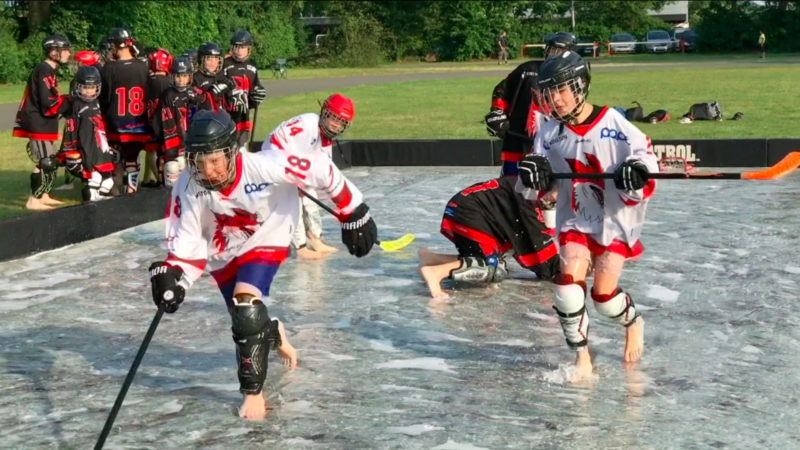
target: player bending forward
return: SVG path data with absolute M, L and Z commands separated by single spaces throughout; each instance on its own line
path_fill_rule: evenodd
M 534 142 L 534 154 L 525 156 L 520 163 L 520 181 L 527 187 L 547 192 L 546 200 L 557 192 L 556 223 L 560 247 L 561 274 L 555 278 L 555 308 L 569 346 L 577 352 L 576 381 L 591 375 L 592 364 L 588 348 L 588 317 L 585 301 L 587 293 L 586 276 L 590 267 L 594 268 L 594 283 L 590 293 L 597 312 L 626 327 L 625 362 L 638 361 L 643 353 L 643 321 L 630 295 L 617 286 L 625 260 L 640 258 L 644 248 L 640 240 L 647 204 L 655 189 L 655 181 L 649 179 L 648 172 L 658 172 L 658 165 L 649 139 L 614 109 L 585 103 L 591 77 L 589 67 L 575 52 L 566 52 L 543 62 L 537 82 L 544 112 L 554 118 L 543 126 Z M 552 180 L 551 173 L 558 172 L 589 173 L 615 172 L 614 180 L 580 178 Z
M 239 413 L 245 419 L 262 419 L 266 417 L 267 406 L 262 391 L 267 372 L 267 358 L 270 347 L 277 350 L 287 366 L 294 367 L 298 362 L 297 352 L 287 339 L 282 323 L 270 317 L 261 297 L 269 295 L 270 286 L 279 266 L 288 256 L 291 237 L 297 223 L 299 202 L 297 187 L 312 187 L 333 200 L 342 229 L 342 239 L 351 254 L 360 257 L 367 255 L 377 239 L 377 229 L 359 190 L 345 178 L 329 158 L 321 152 L 298 155 L 288 151 L 253 154 L 239 151 L 236 136 L 236 125 L 226 112 L 205 110 L 196 113 L 189 127 L 185 142 L 187 167 L 172 190 L 166 227 L 166 236 L 169 253 L 165 261 L 152 263 L 149 270 L 154 302 L 168 313 L 175 313 L 184 297 L 185 291 L 208 268 L 224 298 L 231 318 L 238 365 L 238 376 L 244 400 Z

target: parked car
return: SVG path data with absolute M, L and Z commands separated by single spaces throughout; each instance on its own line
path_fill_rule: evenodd
M 676 41 L 676 51 L 681 51 L 681 45 L 683 45 L 683 51 L 687 52 L 695 50 L 698 36 L 694 30 L 686 28 L 688 29 L 676 29 L 673 34 L 673 40 Z
M 644 47 L 646 52 L 659 53 L 665 53 L 670 52 L 673 48 L 672 38 L 667 31 L 661 30 L 653 30 L 647 32 Z
M 595 49 L 594 46 L 595 43 L 599 42 L 599 40 L 589 39 L 584 39 L 578 38 L 578 44 L 576 50 L 579 55 L 592 57 L 600 55 L 600 48 Z
M 609 51 L 611 54 L 622 53 L 635 53 L 636 49 L 636 39 L 631 33 L 617 33 L 613 35 L 612 34 L 609 45 Z

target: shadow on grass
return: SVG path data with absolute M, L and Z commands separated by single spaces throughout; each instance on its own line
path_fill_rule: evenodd
M 0 220 L 37 212 L 27 210 L 25 207 L 26 202 L 31 192 L 30 187 L 30 171 L 18 170 L 0 170 L 0 192 L 3 192 L 0 202 Z M 67 206 L 82 203 L 81 192 L 82 181 L 72 177 L 71 178 L 74 188 L 65 190 L 56 189 L 65 185 L 65 175 L 63 170 L 58 170 L 57 176 L 51 196 L 64 201 Z

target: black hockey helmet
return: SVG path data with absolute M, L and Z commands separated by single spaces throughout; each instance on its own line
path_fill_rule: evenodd
M 112 29 L 109 33 L 107 38 L 115 47 L 120 48 L 132 45 L 133 37 L 131 32 L 126 28 L 122 27 L 118 27 Z
M 251 49 L 254 44 L 254 38 L 250 32 L 245 30 L 238 30 L 233 35 L 231 39 L 231 57 L 238 62 L 245 62 L 250 57 Z M 237 48 L 243 48 L 247 48 L 247 52 L 246 56 L 242 57 L 237 56 Z
M 537 94 L 540 105 L 545 113 L 562 122 L 569 122 L 575 119 L 582 110 L 588 95 L 591 76 L 589 64 L 574 51 L 568 51 L 547 59 L 540 65 L 537 83 Z M 566 89 L 570 89 L 575 101 L 575 105 L 571 111 L 559 113 L 555 105 L 555 96 Z
M 236 172 L 236 161 L 239 150 L 236 137 L 236 125 L 226 111 L 222 110 L 217 111 L 209 110 L 201 110 L 196 112 L 187 131 L 185 140 L 187 165 L 191 176 L 203 187 L 214 190 L 223 188 L 235 180 Z M 211 163 L 218 153 L 223 154 L 227 159 L 227 178 L 223 180 L 211 180 L 206 178 L 206 165 Z
M 209 76 L 214 76 L 222 70 L 222 50 L 219 44 L 212 42 L 206 42 L 201 45 L 198 50 L 198 65 L 201 72 Z M 215 71 L 211 71 L 206 68 L 206 61 L 213 58 L 218 58 L 219 62 Z
M 192 72 L 194 72 L 198 70 L 198 50 L 193 48 L 185 51 L 182 55 L 184 57 L 188 58 L 190 61 L 192 65 Z
M 179 91 L 184 92 L 191 84 L 191 78 L 194 71 L 193 63 L 189 57 L 185 56 L 181 56 L 175 60 L 171 68 L 172 78 L 172 86 L 176 88 Z M 178 83 L 178 75 L 187 75 L 190 77 L 188 83 L 184 85 Z
M 574 49 L 577 43 L 577 38 L 573 33 L 562 31 L 561 31 L 548 35 L 545 40 L 545 58 L 569 51 Z
M 75 80 L 76 80 L 75 89 L 73 94 L 82 100 L 88 102 L 96 99 L 100 94 L 102 81 L 100 71 L 94 66 L 81 66 L 78 70 Z M 93 94 L 86 93 L 83 88 L 87 88 L 88 87 L 97 87 Z
M 62 35 L 58 34 L 53 34 L 45 38 L 42 43 L 45 54 L 49 54 L 50 50 L 57 49 L 71 49 L 71 44 L 69 39 Z

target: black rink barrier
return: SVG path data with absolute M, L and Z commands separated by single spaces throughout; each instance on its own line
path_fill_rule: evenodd
M 3 236 L 0 248 L 0 261 L 18 258 L 42 251 L 49 250 L 100 237 L 144 223 L 164 218 L 170 191 L 166 189 L 144 189 L 135 195 L 117 197 L 106 200 L 65 207 L 43 212 L 34 212 L 18 217 L 0 221 L 0 236 Z
M 164 217 L 169 196 L 168 189 L 143 189 L 138 195 L 118 197 L 100 202 L 72 206 L 44 212 L 30 213 L 20 217 L 0 221 L 0 262 L 100 237 Z M 342 141 L 334 145 L 332 156 L 337 166 L 344 169 L 353 166 L 495 166 L 500 164 L 502 141 L 495 139 L 456 139 L 452 140 L 360 140 Z M 699 167 L 764 167 L 773 165 L 791 151 L 800 151 L 800 139 L 676 139 L 653 141 L 653 150 L 659 158 L 680 157 Z M 260 148 L 263 142 L 255 142 L 253 148 Z

